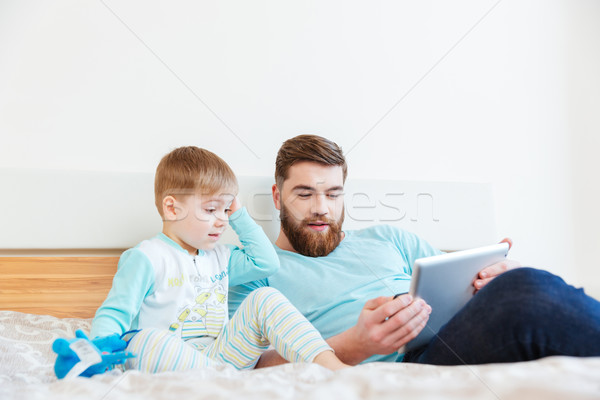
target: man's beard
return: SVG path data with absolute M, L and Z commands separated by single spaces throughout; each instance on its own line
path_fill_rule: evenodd
M 316 216 L 297 222 L 282 203 L 280 215 L 282 229 L 294 250 L 303 255 L 311 257 L 318 257 L 325 256 L 332 252 L 341 242 L 342 234 L 341 228 L 344 218 L 344 212 L 342 209 L 342 215 L 338 221 L 323 217 Z M 320 221 L 328 224 L 330 226 L 324 232 L 314 231 L 307 226 L 315 221 Z

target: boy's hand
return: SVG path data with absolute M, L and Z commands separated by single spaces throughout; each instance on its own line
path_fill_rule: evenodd
M 230 216 L 242 207 L 238 197 L 236 196 L 235 196 L 229 208 L 228 216 Z

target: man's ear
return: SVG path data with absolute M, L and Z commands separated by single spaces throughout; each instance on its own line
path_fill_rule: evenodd
M 177 221 L 180 209 L 177 208 L 177 203 L 176 199 L 172 196 L 167 196 L 163 199 L 162 204 L 163 216 L 163 220 L 168 221 Z
M 277 210 L 281 210 L 281 195 L 279 190 L 276 184 L 273 184 L 272 189 L 272 194 L 273 200 L 275 207 Z

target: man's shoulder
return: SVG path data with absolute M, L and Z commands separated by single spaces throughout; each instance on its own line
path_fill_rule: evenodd
M 386 224 L 379 224 L 356 230 L 344 231 L 348 238 L 360 238 L 369 237 L 378 238 L 389 239 L 391 235 L 399 236 L 403 236 L 409 232 L 395 226 L 390 225 Z
M 378 224 L 358 230 L 345 231 L 347 238 L 346 244 L 353 245 L 359 242 L 371 241 L 374 242 L 384 242 L 399 248 L 413 247 L 424 241 L 424 240 L 414 233 L 396 226 L 385 224 Z

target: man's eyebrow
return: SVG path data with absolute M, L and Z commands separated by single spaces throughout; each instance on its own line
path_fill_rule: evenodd
M 317 190 L 313 187 L 308 185 L 304 185 L 300 184 L 302 185 L 298 185 L 291 189 L 294 191 L 301 190 L 315 191 Z M 329 188 L 325 190 L 326 192 L 335 191 L 343 191 L 343 186 L 338 185 Z
M 294 191 L 299 190 L 310 190 L 312 191 L 317 190 L 314 187 L 307 185 L 297 185 L 291 189 Z

